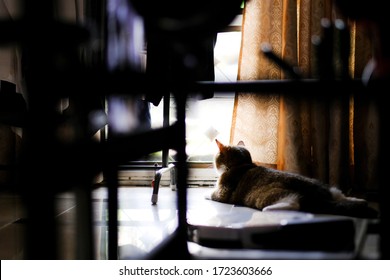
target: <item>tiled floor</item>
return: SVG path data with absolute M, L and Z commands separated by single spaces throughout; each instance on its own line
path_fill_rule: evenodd
M 23 233 L 22 226 L 19 222 L 20 217 L 24 217 L 20 207 L 21 203 L 19 198 L 11 193 L 6 192 L 4 193 L 0 193 L 0 259 L 18 259 L 22 258 L 22 245 L 21 241 L 23 238 Z
M 151 200 L 152 191 L 150 187 L 120 187 L 119 192 L 119 207 L 118 214 L 119 222 L 118 241 L 120 259 L 140 259 L 147 258 L 148 253 L 152 250 L 175 230 L 177 223 L 176 192 L 167 187 L 160 188 L 158 201 L 157 205 L 152 205 Z M 212 189 L 208 187 L 188 188 L 188 208 L 187 219 L 191 225 L 202 225 L 196 232 L 198 237 L 209 238 L 221 237 L 229 239 L 246 239 L 246 243 L 251 244 L 247 237 L 252 234 L 254 225 L 257 232 L 265 231 L 260 226 L 270 225 L 276 221 L 281 224 L 283 220 L 291 222 L 304 221 L 312 217 L 310 215 L 290 213 L 287 217 L 285 213 L 270 215 L 252 209 L 214 202 L 203 198 Z M 362 247 L 361 254 L 357 256 L 354 252 L 323 252 L 316 250 L 309 251 L 236 248 L 232 249 L 225 249 L 202 246 L 193 242 L 189 242 L 189 250 L 194 258 L 205 259 L 223 258 L 244 259 L 336 259 L 363 258 L 378 259 L 377 246 L 378 238 L 374 235 L 370 235 Z M 1 194 L 0 199 L 0 259 L 24 259 L 23 235 L 24 233 L 23 208 L 18 197 L 11 194 Z M 77 207 L 74 193 L 62 193 L 57 196 L 58 206 L 57 216 L 59 236 L 59 259 L 75 259 L 77 255 L 76 220 Z M 94 229 L 96 259 L 107 259 L 107 191 L 102 187 L 93 191 Z M 360 237 L 360 229 L 365 229 L 367 224 L 359 222 L 357 226 L 357 232 Z

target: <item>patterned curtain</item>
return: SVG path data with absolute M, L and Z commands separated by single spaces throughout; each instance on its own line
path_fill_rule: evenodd
M 270 165 L 278 169 L 294 172 L 317 178 L 329 183 L 338 185 L 344 190 L 376 188 L 376 178 L 377 138 L 377 124 L 375 107 L 367 106 L 367 100 L 356 99 L 347 93 L 336 98 L 328 98 L 320 89 L 312 94 L 327 97 L 308 99 L 303 97 L 266 92 L 261 94 L 251 93 L 236 93 L 230 143 L 235 144 L 242 140 L 251 152 L 254 159 L 258 163 Z M 314 42 L 314 38 L 322 38 L 324 30 L 324 19 L 328 19 L 333 27 L 337 19 L 341 19 L 331 0 L 248 0 L 245 4 L 242 27 L 242 39 L 237 80 L 277 80 L 289 78 L 279 67 L 264 56 L 260 50 L 264 43 L 269 44 L 274 52 L 291 65 L 299 68 L 301 75 L 305 78 L 315 78 L 319 74 L 317 49 Z M 350 32 L 350 50 L 348 66 L 350 76 L 359 78 L 371 54 L 370 42 L 361 29 L 352 22 L 343 19 Z M 339 63 L 335 58 L 334 64 L 335 70 Z

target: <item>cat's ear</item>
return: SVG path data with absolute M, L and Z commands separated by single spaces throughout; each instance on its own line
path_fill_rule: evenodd
M 222 151 L 225 147 L 225 145 L 221 143 L 218 139 L 215 139 L 217 145 L 220 151 Z
M 244 142 L 241 140 L 237 143 L 237 146 L 245 146 Z

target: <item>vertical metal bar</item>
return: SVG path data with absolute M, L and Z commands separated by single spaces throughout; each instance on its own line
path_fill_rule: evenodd
M 58 259 L 58 242 L 57 227 L 55 219 L 56 201 L 56 187 L 53 183 L 51 171 L 52 147 L 55 136 L 53 117 L 55 113 L 54 99 L 51 87 L 45 82 L 53 76 L 51 56 L 55 50 L 50 49 L 49 29 L 39 28 L 44 26 L 39 22 L 49 22 L 53 20 L 53 11 L 54 1 L 42 0 L 40 4 L 30 1 L 23 1 L 22 6 L 24 18 L 30 29 L 37 33 L 31 38 L 19 38 L 28 64 L 28 68 L 25 74 L 29 108 L 29 113 L 27 122 L 23 132 L 23 144 L 25 149 L 23 155 L 21 171 L 21 190 L 27 212 L 26 237 L 26 259 Z M 38 188 L 32 187 L 32 181 Z M 43 75 L 46 79 L 42 79 Z
M 163 100 L 163 127 L 168 127 L 170 124 L 170 94 L 168 93 L 164 95 Z M 163 149 L 162 154 L 162 167 L 166 167 L 168 166 L 169 156 L 169 149 Z
M 179 251 L 178 256 L 182 259 L 188 259 L 190 256 L 188 249 L 187 238 L 188 240 L 187 231 L 187 186 L 188 168 L 187 164 L 186 143 L 186 126 L 185 122 L 186 118 L 186 111 L 187 93 L 183 92 L 178 92 L 175 96 L 177 107 L 177 123 L 179 128 L 177 138 L 178 139 L 177 156 L 178 163 L 176 167 L 177 169 L 177 197 L 178 219 L 178 227 L 177 231 L 178 237 L 178 245 Z
M 93 235 L 94 237 L 93 231 L 92 194 L 90 189 L 87 183 L 78 186 L 75 192 L 76 202 L 76 222 L 77 228 L 76 235 L 77 243 L 76 254 L 76 258 L 80 260 L 84 259 L 87 260 L 93 259 L 95 255 L 95 245 Z
M 107 180 L 108 196 L 108 260 L 117 260 L 118 258 L 118 203 L 118 179 L 117 170 L 114 164 L 110 162 L 106 169 L 105 179 Z
M 379 249 L 380 253 L 380 258 L 386 260 L 390 260 L 390 208 L 389 201 L 390 195 L 388 162 L 390 155 L 390 148 L 389 144 L 390 139 L 387 128 L 388 124 L 386 121 L 388 112 L 388 104 L 385 99 L 387 95 L 380 95 L 386 87 L 388 80 L 377 83 L 380 85 L 369 93 L 378 95 L 379 117 L 380 122 L 379 137 L 379 158 L 380 156 L 379 165 L 379 195 L 380 217 L 380 223 L 379 227 L 380 237 Z

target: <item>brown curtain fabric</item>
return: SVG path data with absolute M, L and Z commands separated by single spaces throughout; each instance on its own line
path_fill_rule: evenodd
M 345 190 L 376 187 L 375 177 L 376 167 L 377 127 L 376 110 L 363 98 L 355 99 L 348 93 L 332 99 L 319 90 L 312 95 L 323 95 L 323 98 L 309 99 L 303 97 L 271 93 L 236 93 L 230 144 L 235 144 L 242 140 L 251 152 L 255 161 L 259 163 L 271 164 L 277 169 L 291 171 L 318 178 L 326 182 L 338 185 Z M 313 78 L 318 74 L 317 67 L 318 58 L 312 39 L 323 35 L 321 20 L 325 18 L 330 19 L 332 24 L 338 18 L 337 11 L 330 0 L 250 0 L 245 3 L 242 30 L 242 43 L 238 71 L 238 80 L 276 80 L 288 78 L 280 68 L 263 56 L 260 50 L 263 43 L 269 43 L 275 53 L 293 66 L 298 66 L 304 78 Z M 357 26 L 350 24 L 350 50 L 349 71 L 351 76 L 359 78 L 371 54 L 371 48 L 368 38 Z

